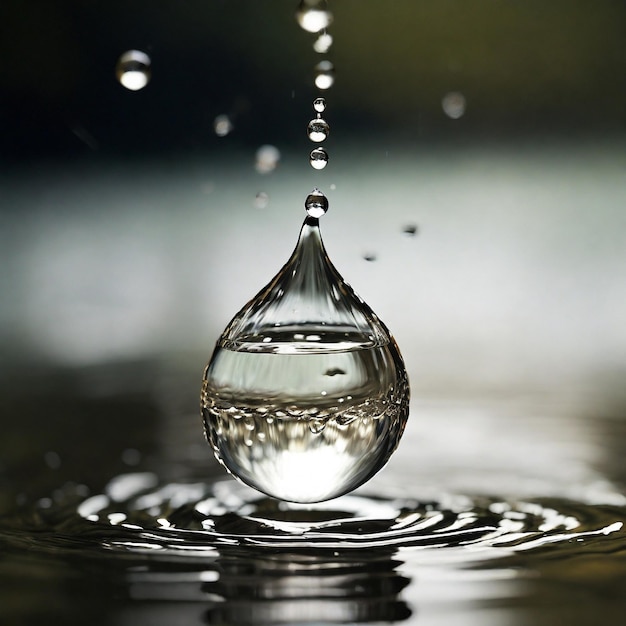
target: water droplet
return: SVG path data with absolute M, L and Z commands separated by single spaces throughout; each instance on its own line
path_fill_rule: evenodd
M 466 108 L 466 100 L 462 93 L 458 92 L 449 92 L 442 98 L 442 107 L 445 114 L 452 119 L 458 119 L 464 115 Z
M 320 170 L 325 168 L 328 162 L 329 158 L 327 152 L 322 148 L 316 148 L 311 151 L 310 156 L 310 162 L 311 166 L 315 169 Z
M 404 234 L 411 237 L 416 235 L 418 231 L 418 226 L 415 224 L 406 224 L 402 229 L 403 234 Z
M 281 158 L 281 154 L 279 149 L 272 145 L 263 145 L 257 150 L 256 154 L 255 169 L 262 174 L 268 174 L 275 170 Z
M 265 192 L 261 191 L 256 194 L 254 204 L 255 208 L 259 209 L 263 209 L 267 207 L 269 203 L 269 195 Z
M 314 100 L 313 105 L 314 110 L 318 113 L 321 113 L 325 111 L 326 106 L 326 102 L 325 98 L 321 97 L 319 97 Z
M 336 191 L 336 184 L 332 183 L 330 186 L 330 189 L 334 191 L 335 189 Z
M 334 84 L 335 78 L 335 72 L 333 64 L 329 61 L 325 60 L 318 63 L 315 67 L 315 86 L 322 90 L 327 90 Z
M 326 0 L 301 0 L 296 14 L 296 18 L 301 27 L 305 30 L 312 33 L 316 33 L 328 27 L 333 22 L 333 15 L 328 9 Z
M 330 131 L 330 128 L 328 124 L 324 119 L 320 118 L 316 118 L 311 120 L 308 125 L 307 130 L 308 136 L 311 141 L 318 143 L 322 142 L 327 139 Z
M 217 136 L 221 137 L 225 137 L 232 131 L 234 127 L 232 121 L 229 116 L 225 114 L 221 114 L 216 117 L 213 124 L 214 130 Z
M 305 201 L 305 208 L 309 216 L 315 218 L 319 218 L 325 214 L 328 210 L 329 205 L 328 200 L 324 194 L 319 189 L 315 188 L 307 197 Z
M 121 55 L 118 60 L 116 66 L 116 76 L 121 85 L 132 91 L 136 91 L 140 90 L 146 86 L 150 80 L 151 76 L 151 58 L 145 53 L 138 50 L 128 50 Z
M 315 41 L 313 45 L 314 51 L 320 54 L 324 54 L 328 52 L 333 43 L 333 39 L 331 35 L 327 33 L 321 33 Z
M 299 502 L 316 502 L 335 498 L 363 484 L 385 465 L 399 441 L 408 417 L 409 388 L 406 373 L 397 345 L 382 322 L 345 282 L 331 262 L 323 244 L 317 219 L 306 217 L 295 250 L 280 272 L 231 320 L 219 340 L 204 373 L 202 393 L 203 416 L 207 438 L 218 460 L 239 480 L 277 499 Z M 251 437 L 249 425 L 266 436 L 263 441 Z
M 55 470 L 60 468 L 61 464 L 61 459 L 58 453 L 54 451 L 47 451 L 44 456 L 44 460 L 47 466 L 51 469 Z

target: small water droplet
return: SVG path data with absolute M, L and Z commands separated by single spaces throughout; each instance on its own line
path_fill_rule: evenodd
M 333 64 L 327 60 L 319 62 L 315 67 L 315 86 L 322 90 L 327 90 L 334 84 L 335 78 L 335 72 Z
M 281 158 L 281 154 L 279 149 L 272 145 L 263 145 L 257 150 L 256 154 L 255 169 L 262 174 L 268 174 L 275 170 Z
M 331 35 L 327 33 L 321 33 L 315 41 L 313 45 L 314 51 L 320 54 L 324 54 L 328 52 L 333 42 L 333 39 Z
M 316 148 L 311 151 L 310 156 L 310 163 L 313 168 L 317 170 L 325 169 L 329 159 L 327 152 L 322 148 Z
M 137 91 L 142 89 L 149 83 L 151 76 L 151 58 L 145 53 L 138 50 L 128 50 L 121 55 L 118 60 L 116 66 L 116 76 L 121 85 L 127 89 L 133 91 Z
M 311 141 L 318 143 L 322 142 L 327 139 L 330 131 L 330 128 L 328 124 L 323 118 L 317 118 L 310 121 L 308 125 L 307 130 L 308 136 Z
M 335 189 L 336 191 L 336 184 L 332 183 L 330 186 L 330 189 L 334 191 Z
M 324 194 L 319 189 L 315 188 L 307 197 L 305 201 L 305 208 L 309 216 L 315 218 L 319 218 L 327 212 L 329 205 L 328 200 Z
M 51 469 L 55 470 L 60 468 L 61 464 L 61 459 L 58 453 L 54 451 L 47 451 L 44 456 L 44 460 L 47 466 Z
M 418 231 L 418 226 L 415 224 L 406 224 L 402 229 L 403 234 L 404 234 L 411 237 L 416 235 Z
M 377 256 L 375 253 L 371 252 L 367 252 L 363 254 L 363 258 L 364 260 L 369 262 L 373 262 L 377 260 Z
M 445 114 L 452 119 L 458 119 L 464 115 L 466 108 L 466 100 L 463 94 L 459 92 L 449 92 L 442 98 L 442 108 Z
M 321 113 L 325 111 L 326 106 L 326 102 L 325 98 L 321 97 L 319 97 L 315 99 L 313 103 L 313 107 L 316 112 Z
M 232 131 L 234 127 L 232 121 L 228 115 L 224 114 L 219 114 L 215 119 L 213 124 L 214 130 L 217 136 L 221 137 L 225 137 Z
M 256 194 L 254 203 L 254 207 L 258 209 L 263 209 L 267 207 L 269 203 L 269 195 L 265 192 L 261 191 Z
M 296 18 L 301 27 L 308 32 L 316 33 L 328 27 L 333 22 L 333 15 L 328 9 L 327 0 L 301 0 L 296 14 Z

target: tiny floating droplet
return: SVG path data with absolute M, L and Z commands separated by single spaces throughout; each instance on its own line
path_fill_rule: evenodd
M 330 128 L 328 124 L 323 118 L 317 118 L 310 121 L 308 125 L 307 130 L 308 136 L 311 141 L 318 143 L 322 142 L 327 139 L 330 131 Z
M 335 72 L 333 64 L 327 60 L 319 62 L 315 67 L 316 74 L 314 83 L 315 82 L 316 87 L 322 90 L 327 90 L 334 84 L 335 78 Z
M 265 192 L 261 191 L 256 194 L 254 204 L 255 208 L 259 209 L 263 209 L 267 207 L 269 203 L 269 195 Z
M 128 50 L 121 55 L 118 60 L 116 66 L 116 76 L 121 85 L 132 91 L 136 91 L 140 90 L 146 86 L 150 80 L 151 76 L 151 58 L 145 53 L 138 50 Z
M 442 98 L 442 108 L 445 114 L 452 119 L 458 119 L 464 115 L 466 108 L 466 100 L 463 94 L 459 92 L 449 92 Z
M 315 218 L 319 218 L 325 214 L 328 210 L 329 204 L 328 200 L 324 194 L 319 189 L 315 188 L 307 197 L 305 201 L 305 208 L 309 216 Z
M 315 99 L 313 103 L 313 107 L 316 112 L 321 113 L 325 111 L 326 106 L 326 102 L 325 98 L 321 97 L 319 97 Z
M 314 169 L 320 170 L 325 168 L 328 162 L 329 158 L 327 152 L 322 148 L 316 148 L 311 151 L 309 160 L 311 165 Z
M 308 32 L 316 33 L 328 27 L 333 22 L 333 15 L 328 9 L 326 0 L 301 0 L 296 14 L 296 18 L 301 27 Z
M 234 127 L 232 122 L 229 116 L 225 114 L 221 114 L 216 117 L 213 124 L 214 130 L 217 136 L 221 137 L 225 137 L 232 131 Z
M 314 51 L 320 54 L 324 54 L 327 53 L 333 43 L 333 39 L 331 35 L 327 33 L 321 33 L 314 43 L 313 46 Z
M 255 169 L 262 174 L 267 174 L 275 170 L 281 157 L 281 154 L 279 149 L 272 145 L 263 145 L 257 150 L 256 155 Z

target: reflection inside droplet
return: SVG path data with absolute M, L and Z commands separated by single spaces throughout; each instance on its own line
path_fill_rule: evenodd
M 146 86 L 150 80 L 151 76 L 151 61 L 149 56 L 144 52 L 137 50 L 128 50 L 121 55 L 118 60 L 116 66 L 116 76 L 121 85 L 127 89 L 132 91 L 136 91 L 140 90 Z
M 317 97 L 313 102 L 313 106 L 314 110 L 318 113 L 321 113 L 325 111 L 326 106 L 326 102 L 325 98 L 321 97 Z

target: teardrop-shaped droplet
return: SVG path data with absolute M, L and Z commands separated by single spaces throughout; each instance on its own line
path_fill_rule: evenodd
M 327 152 L 322 148 L 316 148 L 311 151 L 309 160 L 310 164 L 314 169 L 319 170 L 324 169 L 328 163 L 329 157 Z
M 333 15 L 328 9 L 327 0 L 301 0 L 296 14 L 296 18 L 301 27 L 305 30 L 312 33 L 316 33 L 328 27 L 333 22 Z
M 327 33 L 321 33 L 318 37 L 313 44 L 314 51 L 320 54 L 324 54 L 328 52 L 333 43 L 333 39 L 331 35 Z
M 318 219 L 306 217 L 294 252 L 279 273 L 234 317 L 221 336 L 203 376 L 202 409 L 206 435 L 219 461 L 239 480 L 271 496 L 294 502 L 317 502 L 337 497 L 360 486 L 384 466 L 399 442 L 408 416 L 409 390 L 405 368 L 398 348 L 386 327 L 343 279 L 331 262 L 322 243 Z M 262 439 L 250 437 L 250 420 Z
M 305 201 L 305 208 L 309 216 L 317 219 L 324 215 L 328 210 L 329 205 L 328 200 L 324 194 L 319 189 L 315 188 L 307 197 Z
M 116 66 L 116 76 L 121 85 L 132 91 L 136 91 L 140 90 L 146 86 L 150 80 L 151 76 L 151 61 L 149 56 L 144 52 L 137 50 L 128 50 L 121 55 L 118 60 Z
M 308 136 L 311 141 L 318 143 L 322 142 L 326 140 L 330 132 L 330 128 L 328 124 L 325 120 L 320 117 L 311 120 L 308 125 L 307 130 Z

